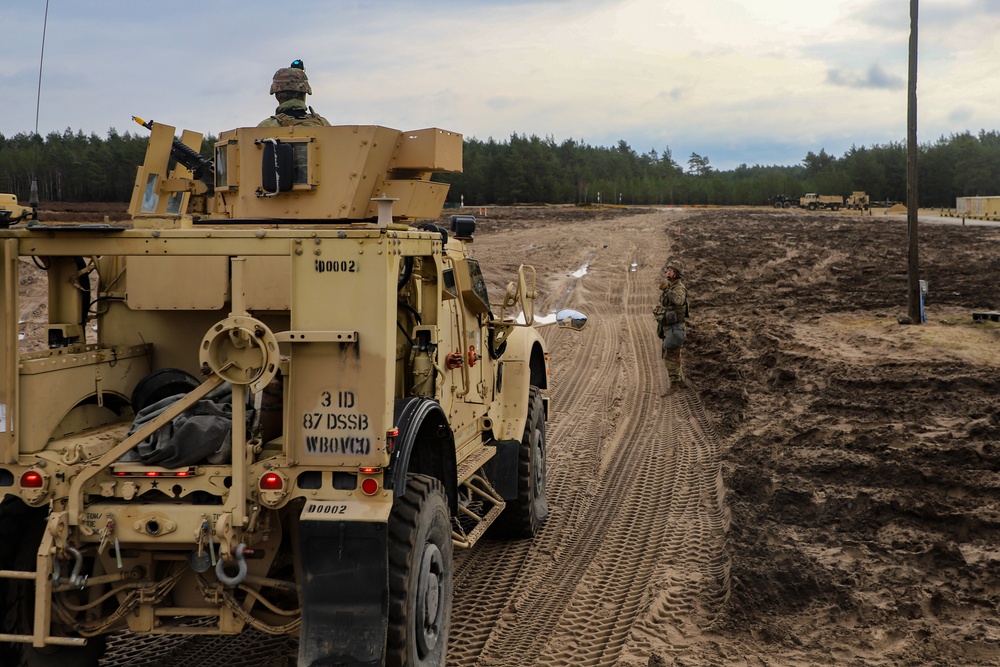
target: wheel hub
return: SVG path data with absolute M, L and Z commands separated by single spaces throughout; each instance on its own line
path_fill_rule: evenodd
M 434 650 L 439 642 L 443 615 L 441 586 L 444 572 L 443 557 L 437 545 L 430 543 L 425 545 L 420 562 L 417 592 L 417 619 L 416 638 L 421 657 L 425 656 Z

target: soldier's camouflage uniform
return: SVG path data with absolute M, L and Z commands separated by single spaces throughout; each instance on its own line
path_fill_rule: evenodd
M 299 125 L 316 126 L 327 126 L 331 124 L 324 118 L 317 114 L 300 99 L 290 99 L 280 104 L 272 116 L 259 123 L 258 127 L 273 127 Z
M 661 292 L 659 306 L 654 309 L 654 314 L 657 320 L 657 335 L 662 341 L 662 355 L 668 374 L 671 388 L 679 388 L 684 386 L 681 349 L 686 338 L 685 322 L 688 315 L 687 291 L 680 278 L 672 281 L 667 281 Z

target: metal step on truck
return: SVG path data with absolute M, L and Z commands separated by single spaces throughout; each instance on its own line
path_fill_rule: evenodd
M 0 535 L 0 665 L 90 667 L 99 663 L 108 633 L 236 635 L 249 629 L 299 637 L 298 665 L 444 665 L 449 632 L 454 548 L 471 548 L 484 534 L 529 539 L 547 517 L 545 461 L 548 375 L 545 343 L 534 325 L 535 272 L 522 265 L 500 299 L 491 302 L 482 269 L 469 252 L 476 220 L 460 215 L 437 224 L 448 188 L 430 176 L 462 170 L 462 135 L 434 128 L 405 132 L 377 126 L 239 128 L 220 134 L 211 160 L 200 156 L 201 134 L 140 120 L 152 132 L 130 205 L 131 225 L 1 225 L 0 282 L 4 301 L 0 358 Z M 31 265 L 43 270 L 48 290 L 47 349 L 27 351 L 19 347 L 19 282 Z M 580 330 L 587 316 L 569 309 L 556 314 L 555 325 Z

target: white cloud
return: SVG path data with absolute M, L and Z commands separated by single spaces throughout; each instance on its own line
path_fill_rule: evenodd
M 771 161 L 797 162 L 811 149 L 840 154 L 851 146 L 902 140 L 905 135 L 905 84 L 909 15 L 901 0 L 699 0 L 591 0 L 384 2 L 291 3 L 178 0 L 168 6 L 107 0 L 50 5 L 38 129 L 43 133 L 71 128 L 103 135 L 109 127 L 132 131 L 131 114 L 209 133 L 258 122 L 274 109 L 267 91 L 272 71 L 298 57 L 304 60 L 315 92 L 309 102 L 333 123 L 374 123 L 407 129 L 437 125 L 472 136 L 502 140 L 517 132 L 610 146 L 622 138 L 640 152 L 670 146 L 675 156 L 706 153 L 717 168 Z M 989 0 L 922 0 L 921 5 L 920 117 L 922 138 L 999 126 L 1000 114 L 991 94 L 1000 50 L 1000 4 Z M 0 93 L 6 101 L 0 134 L 33 130 L 43 4 L 22 2 L 4 8 L 5 44 L 0 53 Z

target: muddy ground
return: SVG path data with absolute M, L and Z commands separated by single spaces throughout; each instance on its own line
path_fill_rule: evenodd
M 973 322 L 972 312 L 1000 310 L 1000 229 L 922 224 L 919 231 L 921 277 L 929 282 L 926 325 L 900 325 L 896 317 L 906 313 L 906 220 L 886 216 L 735 209 L 526 213 L 511 209 L 487 212 L 496 219 L 483 224 L 483 245 L 493 250 L 484 233 L 504 235 L 528 225 L 533 229 L 525 257 L 548 272 L 572 269 L 588 262 L 597 270 L 604 245 L 631 237 L 631 251 L 654 270 L 671 254 L 687 263 L 686 283 L 693 298 L 686 367 L 719 445 L 730 522 L 725 545 L 730 563 L 727 597 L 720 608 L 674 623 L 649 623 L 648 610 L 638 612 L 618 658 L 588 664 L 745 665 L 947 665 L 1000 664 L 1000 544 L 997 539 L 1000 501 L 1000 324 Z M 581 279 L 591 290 L 571 305 L 603 311 L 596 270 Z M 555 370 L 552 405 L 578 423 L 588 418 L 578 405 L 559 405 L 561 370 Z M 647 600 L 664 581 L 654 572 L 647 582 Z M 627 252 L 609 267 L 625 272 L 631 259 Z M 638 628 L 658 635 L 641 641 Z M 651 392 L 641 385 L 617 391 Z M 560 357 L 557 369 L 574 361 Z
M 549 520 L 534 541 L 483 543 L 456 558 L 456 590 L 448 665 L 668 665 L 695 667 L 710 665 L 992 665 L 1000 663 L 1000 480 L 1000 323 L 973 323 L 972 312 L 1000 310 L 1000 229 L 924 224 L 920 227 L 921 276 L 929 282 L 926 325 L 901 325 L 896 318 L 906 312 L 906 227 L 900 218 L 760 209 L 491 208 L 462 210 L 480 217 L 475 245 L 495 301 L 520 262 L 531 262 L 538 269 L 539 314 L 567 306 L 588 312 L 592 320 L 581 334 L 543 328 L 551 355 L 548 467 Z M 691 388 L 667 397 L 652 313 L 659 270 L 670 255 L 682 258 L 692 302 L 685 361 Z M 119 642 L 103 664 L 151 664 L 205 664 L 225 658 L 232 665 L 281 664 L 295 647 L 279 643 L 268 652 L 255 645 L 213 643 L 175 647 L 173 638 L 158 637 L 154 654 L 140 658 Z M 38 284 L 25 284 L 22 316 L 29 341 L 39 332 Z

